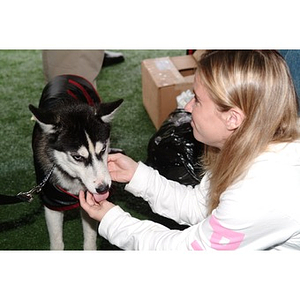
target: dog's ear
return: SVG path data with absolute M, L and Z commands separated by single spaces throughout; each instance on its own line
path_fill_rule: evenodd
M 124 99 L 119 99 L 119 100 L 112 102 L 105 103 L 101 103 L 100 107 L 100 111 L 99 115 L 100 115 L 103 122 L 108 123 L 112 120 L 115 113 L 118 109 L 121 104 L 122 104 L 123 100 Z
M 30 104 L 29 107 L 29 109 L 32 113 L 34 117 L 34 118 L 39 124 L 44 131 L 44 132 L 49 133 L 53 133 L 55 132 L 55 128 L 57 125 L 57 121 L 54 115 L 48 111 L 46 111 L 40 108 L 38 108 Z

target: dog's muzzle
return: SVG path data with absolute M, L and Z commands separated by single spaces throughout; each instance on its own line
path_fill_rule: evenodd
M 104 185 L 100 185 L 97 189 L 96 187 L 96 190 L 98 194 L 103 194 L 109 191 L 110 188 L 109 185 L 103 184 Z

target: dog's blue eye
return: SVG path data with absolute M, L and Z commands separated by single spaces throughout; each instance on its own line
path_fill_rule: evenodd
M 100 154 L 103 155 L 104 154 L 106 150 L 106 146 L 104 146 L 101 151 Z
M 81 156 L 77 154 L 73 154 L 72 156 L 74 160 L 80 162 L 84 161 L 84 157 Z

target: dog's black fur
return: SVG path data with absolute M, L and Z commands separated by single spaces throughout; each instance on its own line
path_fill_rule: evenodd
M 43 90 L 38 108 L 30 104 L 29 108 L 37 120 L 33 131 L 32 144 L 37 183 L 41 182 L 55 164 L 53 173 L 41 194 L 41 198 L 45 206 L 51 210 L 61 211 L 80 206 L 76 197 L 80 190 L 89 190 L 93 193 L 105 193 L 110 187 L 110 178 L 102 181 L 98 179 L 103 175 L 97 177 L 99 185 L 91 187 L 92 183 L 86 184 L 86 177 L 76 171 L 80 169 L 97 168 L 93 165 L 96 160 L 105 167 L 109 144 L 109 140 L 111 127 L 109 123 L 113 114 L 123 101 L 122 99 L 109 103 L 103 103 L 97 92 L 89 82 L 81 77 L 73 75 L 62 75 L 56 77 L 47 84 Z M 79 151 L 84 147 L 84 155 Z M 91 148 L 95 153 L 87 153 Z M 108 174 L 104 169 L 106 178 Z

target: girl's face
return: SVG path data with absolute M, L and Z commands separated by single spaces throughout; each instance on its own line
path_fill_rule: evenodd
M 231 134 L 234 129 L 238 127 L 235 123 L 236 113 L 235 109 L 224 112 L 220 112 L 217 106 L 209 96 L 206 90 L 199 80 L 199 75 L 196 73 L 194 85 L 194 98 L 186 105 L 185 110 L 192 114 L 192 118 L 191 125 L 193 129 L 193 134 L 196 140 L 208 145 L 221 149 L 223 145 L 226 140 Z

